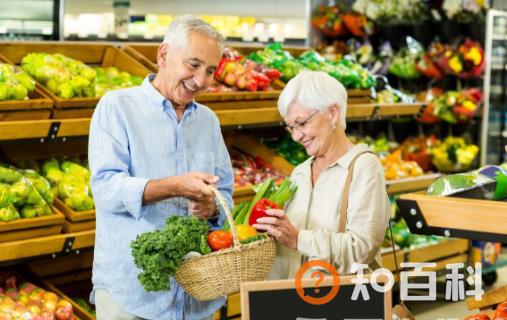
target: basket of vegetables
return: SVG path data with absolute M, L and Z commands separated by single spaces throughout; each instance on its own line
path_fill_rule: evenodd
M 170 290 L 170 276 L 174 278 L 185 291 L 197 300 L 206 301 L 238 292 L 243 282 L 264 280 L 270 271 L 276 252 L 276 243 L 272 237 L 259 233 L 248 223 L 261 216 L 262 209 L 282 207 L 292 196 L 296 190 L 287 179 L 277 188 L 272 180 L 268 179 L 262 185 L 251 202 L 244 202 L 236 206 L 231 214 L 219 192 L 213 188 L 213 190 L 228 219 L 222 229 L 210 232 L 208 222 L 192 217 L 180 216 L 171 216 L 167 220 L 164 228 L 139 235 L 131 244 L 135 265 L 142 270 L 138 277 L 144 288 L 149 291 Z

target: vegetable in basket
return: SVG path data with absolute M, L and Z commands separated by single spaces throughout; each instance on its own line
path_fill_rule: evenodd
M 148 291 L 155 291 L 170 290 L 170 277 L 174 276 L 185 255 L 190 252 L 197 252 L 203 254 L 209 253 L 211 251 L 208 245 L 207 234 L 209 230 L 209 226 L 206 221 L 200 220 L 194 217 L 176 216 L 170 216 L 166 221 L 163 229 L 145 233 L 138 235 L 130 245 L 136 266 L 143 271 L 137 276 L 144 288 Z

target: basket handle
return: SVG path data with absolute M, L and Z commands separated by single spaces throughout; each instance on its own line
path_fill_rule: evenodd
M 215 187 L 211 186 L 209 186 L 213 194 L 217 197 L 218 201 L 218 202 L 222 207 L 225 213 L 228 220 L 233 238 L 234 247 L 238 247 L 240 244 L 235 225 L 234 224 L 234 220 L 230 211 L 222 195 Z

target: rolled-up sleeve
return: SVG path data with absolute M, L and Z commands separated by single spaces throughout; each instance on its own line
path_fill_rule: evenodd
M 99 103 L 93 115 L 90 127 L 88 156 L 91 172 L 91 185 L 96 207 L 112 213 L 128 213 L 138 219 L 142 216 L 143 193 L 149 179 L 130 176 L 129 171 L 131 160 L 128 139 L 125 124 L 115 105 L 109 102 L 106 95 Z
M 385 185 L 384 175 L 380 162 L 371 155 L 358 158 L 350 190 L 346 229 L 344 233 L 333 232 L 326 230 L 301 230 L 298 236 L 298 251 L 311 260 L 318 260 L 330 261 L 337 267 L 340 272 L 350 272 L 353 263 L 371 264 L 378 253 L 389 221 L 390 207 Z

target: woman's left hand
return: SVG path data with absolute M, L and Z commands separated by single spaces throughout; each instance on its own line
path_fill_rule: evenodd
M 279 242 L 283 245 L 293 250 L 297 250 L 297 242 L 299 230 L 291 223 L 286 215 L 283 210 L 275 209 L 270 209 L 265 211 L 270 217 L 257 218 L 257 223 L 252 226 L 257 229 L 267 231 L 271 235 Z

